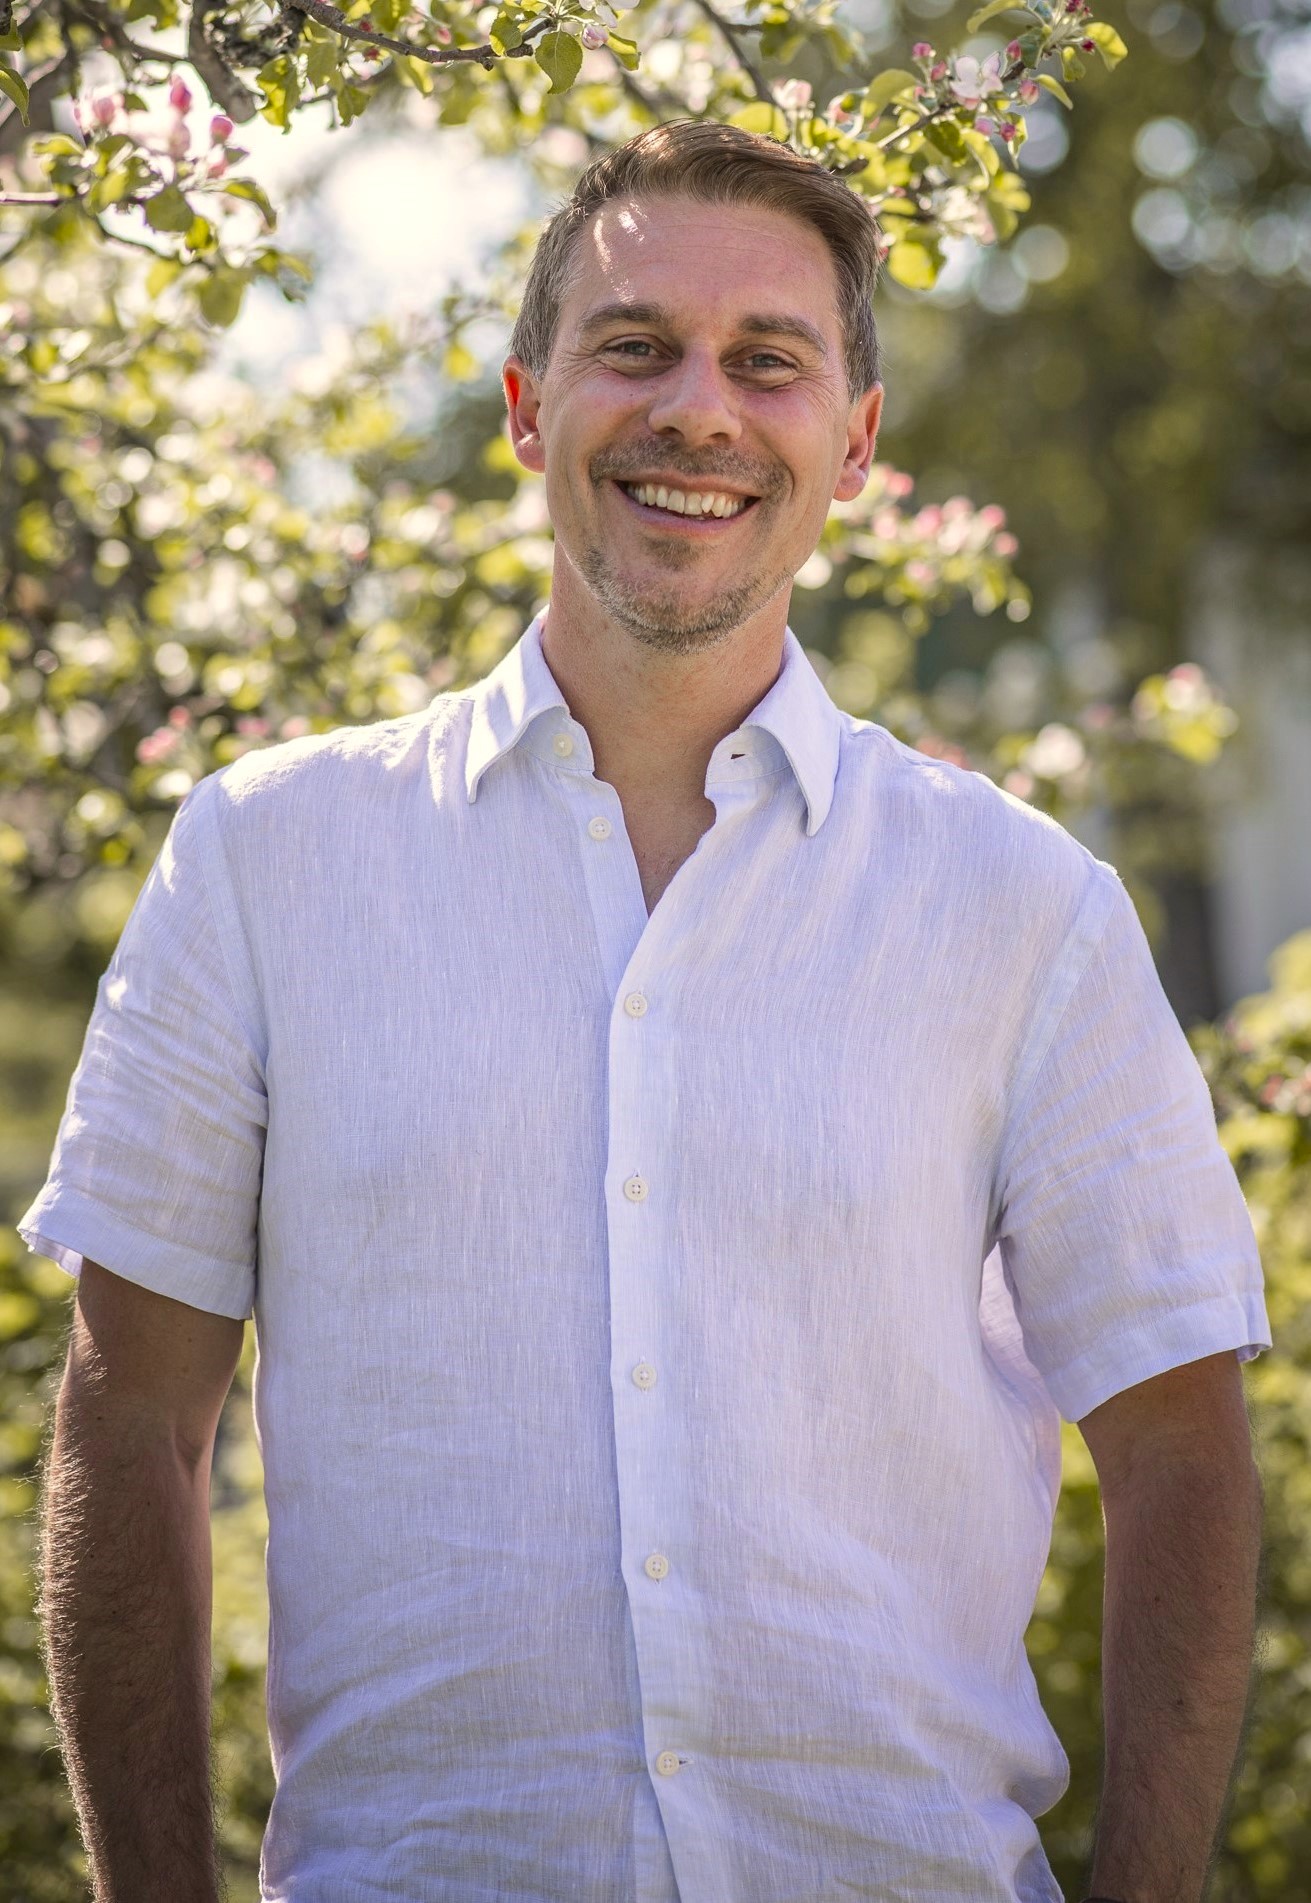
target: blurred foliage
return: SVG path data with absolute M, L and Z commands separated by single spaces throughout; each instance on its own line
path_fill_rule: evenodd
M 278 391 L 256 393 L 216 371 L 215 341 L 248 300 L 305 296 L 313 265 L 274 241 L 279 209 L 246 166 L 237 130 L 257 113 L 288 128 L 313 110 L 345 128 L 465 126 L 487 154 L 517 153 L 552 197 L 567 192 L 585 160 L 661 118 L 723 118 L 772 132 L 840 170 L 879 212 L 888 261 L 880 321 L 888 363 L 885 453 L 861 499 L 836 508 L 794 595 L 792 620 L 838 701 L 926 751 L 979 769 L 1068 824 L 1101 812 L 1154 941 L 1153 871 L 1204 860 L 1216 759 L 1235 723 L 1221 691 L 1189 655 L 1187 612 L 1200 557 L 1219 533 L 1246 552 L 1255 605 L 1301 613 L 1309 428 L 1306 134 L 1262 66 L 1296 29 L 1295 0 L 1129 0 L 1123 33 L 1063 4 L 925 12 L 950 55 L 873 0 L 746 0 L 729 16 L 705 0 L 456 9 L 354 0 L 331 26 L 305 6 L 214 5 L 185 33 L 174 0 L 67 0 L 57 10 L 1 3 L 0 312 L 0 1191 L 13 1218 L 40 1182 L 97 978 L 179 800 L 200 775 L 280 738 L 410 711 L 491 667 L 545 597 L 552 551 L 541 486 L 513 463 L 488 339 L 512 314 L 534 232 L 518 233 L 478 295 L 454 291 L 424 320 L 374 322 L 299 359 Z M 1311 1565 L 1308 1312 L 1311 956 L 1304 933 L 1271 962 L 1272 991 L 1192 1033 L 1258 1228 L 1277 1347 L 1245 1372 L 1267 1484 L 1268 1570 L 1251 1732 L 1211 1903 L 1310 1903 Z M 67 1325 L 68 1282 L 0 1231 L 0 1872 L 4 1903 L 61 1903 L 84 1894 L 83 1861 L 45 1703 L 30 1580 L 40 1446 Z M 214 1458 L 215 1725 L 233 1903 L 252 1899 L 271 1780 L 264 1720 L 263 1506 L 249 1412 L 252 1332 Z M 1071 1788 L 1040 1828 L 1066 1894 L 1082 1895 L 1100 1776 L 1101 1518 L 1092 1462 L 1069 1426 L 1053 1548 L 1027 1641 L 1043 1700 L 1072 1760 Z M 1069 639 L 1053 609 L 1073 585 L 1094 602 L 1087 630 Z M 979 254 L 971 283 L 953 291 L 947 265 L 964 249 Z

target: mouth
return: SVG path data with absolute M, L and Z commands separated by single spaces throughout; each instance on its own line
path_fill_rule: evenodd
M 699 536 L 723 534 L 757 505 L 759 498 L 730 495 L 707 488 L 682 491 L 651 483 L 626 482 L 616 479 L 614 484 L 639 518 L 654 525 L 675 528 Z

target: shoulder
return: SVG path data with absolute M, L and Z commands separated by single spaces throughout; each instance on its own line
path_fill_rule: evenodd
M 1035 930 L 1049 942 L 1085 925 L 1099 927 L 1120 883 L 1119 875 L 1056 819 L 997 784 L 987 774 L 921 753 L 875 722 L 851 719 L 845 745 L 861 775 L 860 800 L 869 821 L 940 893 L 953 895 L 961 911 L 1006 928 L 1018 938 Z
M 199 783 L 186 803 L 203 807 L 224 836 L 246 837 L 299 829 L 309 820 L 331 826 L 347 814 L 357 820 L 406 798 L 418 783 L 430 783 L 453 743 L 468 696 L 456 693 L 440 695 L 417 713 L 288 740 L 254 749 Z

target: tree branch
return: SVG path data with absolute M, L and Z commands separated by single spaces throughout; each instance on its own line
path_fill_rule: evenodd
M 187 31 L 187 57 L 204 83 L 213 103 L 236 123 L 247 123 L 257 112 L 257 100 L 230 70 L 204 32 L 204 19 L 214 0 L 193 0 Z
M 741 67 L 751 81 L 759 99 L 772 106 L 777 104 L 771 89 L 743 49 L 736 35 L 733 25 L 723 19 L 708 0 L 694 0 L 697 7 L 721 34 Z
M 520 44 L 501 53 L 489 42 L 474 47 L 460 48 L 429 47 L 397 39 L 373 29 L 364 29 L 347 19 L 342 11 L 327 0 L 286 0 L 287 6 L 308 16 L 342 38 L 378 47 L 434 65 L 462 62 L 478 63 L 489 70 L 499 58 L 532 57 L 531 41 L 538 35 L 549 30 L 553 24 L 549 16 L 537 22 L 525 32 Z

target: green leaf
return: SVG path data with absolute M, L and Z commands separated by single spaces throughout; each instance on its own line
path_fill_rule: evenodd
M 133 168 L 130 164 L 115 167 L 93 183 L 87 194 L 87 206 L 93 213 L 98 213 L 119 202 L 131 192 L 134 181 Z
M 262 117 L 285 130 L 290 130 L 290 116 L 300 101 L 300 79 L 298 69 L 292 60 L 284 55 L 268 62 L 257 74 L 258 82 L 263 89 L 268 103 L 261 110 Z
M 211 324 L 225 328 L 231 325 L 239 314 L 248 280 L 248 272 L 231 269 L 221 269 L 213 272 L 200 286 L 198 299 L 202 313 Z
M 185 196 L 176 185 L 169 184 L 146 202 L 144 209 L 147 222 L 155 231 L 184 233 L 188 231 L 195 215 Z
M 582 46 L 572 35 L 561 31 L 553 31 L 543 36 L 536 46 L 534 58 L 538 66 L 551 80 L 551 93 L 567 91 L 577 77 L 582 65 Z
M 333 83 L 340 75 L 340 43 L 335 40 L 315 40 L 305 42 L 306 70 L 308 79 L 315 88 L 322 88 Z
M 637 71 L 640 63 L 640 53 L 637 43 L 611 31 L 608 35 L 608 46 L 620 64 L 629 71 Z
M 1064 46 L 1061 51 L 1062 70 L 1065 77 L 1076 79 L 1083 77 L 1086 71 L 1086 63 L 1080 56 L 1078 51 L 1072 46 Z
M 968 155 L 961 128 L 951 120 L 938 120 L 926 127 L 924 135 L 926 142 L 953 163 L 964 163 Z
M 54 134 L 33 142 L 32 150 L 39 156 L 52 158 L 69 157 L 81 157 L 85 149 L 78 141 L 65 134 Z
M 1024 11 L 1029 10 L 1014 0 L 988 0 L 986 4 L 968 17 L 967 30 L 971 33 L 977 32 L 983 23 L 1000 13 L 1007 11 Z
M 277 216 L 263 188 L 253 180 L 241 177 L 226 180 L 223 190 L 227 195 L 255 203 L 263 214 L 267 227 L 271 230 L 276 227 Z
M 789 127 L 786 117 L 780 109 L 765 102 L 757 102 L 738 110 L 729 117 L 728 123 L 749 132 L 781 140 L 786 139 Z
M 0 50 L 7 51 L 22 50 L 22 39 L 17 28 L 11 25 L 9 29 L 0 37 Z
M 498 53 L 503 53 L 519 46 L 522 42 L 522 33 L 519 26 L 512 16 L 503 11 L 497 14 L 488 33 L 489 40 Z
M 1073 103 L 1068 92 L 1054 76 L 1036 71 L 1032 76 L 1039 85 L 1058 98 L 1067 109 L 1073 109 Z
M 1120 35 L 1109 23 L 1094 21 L 1085 28 L 1085 36 L 1093 39 L 1106 67 L 1111 69 L 1127 56 L 1128 49 Z
M 891 247 L 886 262 L 886 269 L 891 277 L 906 288 L 916 290 L 928 290 L 935 283 L 943 262 L 941 250 L 937 240 L 911 232 Z
M 180 262 L 172 258 L 162 257 L 153 262 L 147 273 L 145 282 L 148 295 L 154 298 L 159 296 L 180 274 L 183 268 Z
M 889 69 L 877 75 L 864 90 L 863 101 L 867 116 L 876 117 L 894 97 L 920 83 L 915 75 L 900 69 Z

